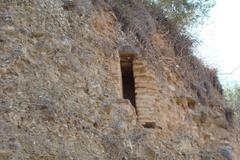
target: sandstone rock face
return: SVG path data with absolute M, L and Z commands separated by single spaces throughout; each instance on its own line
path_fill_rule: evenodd
M 133 69 L 135 81 L 135 88 L 136 102 L 136 106 L 138 121 L 144 126 L 150 128 L 155 128 L 156 124 L 156 118 L 155 111 L 156 107 L 158 91 L 159 90 L 157 85 L 155 76 L 148 68 L 146 64 L 144 61 L 138 60 L 134 60 L 133 65 Z
M 186 80 L 186 76 L 194 72 L 193 66 L 188 68 L 187 75 L 181 66 L 191 66 L 191 62 L 179 60 L 173 55 L 173 49 L 156 29 L 152 18 L 150 26 L 144 29 L 153 28 L 151 34 L 146 34 L 153 41 L 151 45 L 156 50 L 148 53 L 134 34 L 123 32 L 120 24 L 110 5 L 103 1 L 78 0 L 67 6 L 66 1 L 56 0 L 43 0 L 39 1 L 21 0 L 0 0 L 0 160 L 125 160 L 161 160 L 184 160 L 229 159 L 238 160 L 240 156 L 239 143 L 239 135 L 235 135 L 236 129 L 229 126 L 224 113 L 224 102 L 221 95 L 215 87 L 209 83 L 205 89 L 197 88 L 202 80 L 197 78 L 195 82 Z M 136 99 L 136 109 L 132 106 L 129 100 L 122 99 L 121 78 L 119 47 L 123 42 L 133 47 L 137 46 L 141 49 L 133 63 Z M 140 14 L 134 21 L 138 24 Z M 202 99 L 206 103 L 200 103 Z

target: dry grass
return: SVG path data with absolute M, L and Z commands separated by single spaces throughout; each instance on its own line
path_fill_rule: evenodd
M 199 100 L 202 104 L 207 105 L 209 99 L 213 99 L 216 90 L 221 96 L 223 93 L 222 87 L 218 80 L 217 73 L 215 69 L 210 69 L 203 64 L 197 57 L 193 55 L 193 50 L 196 43 L 197 45 L 197 41 L 187 34 L 183 29 L 178 27 L 176 23 L 171 21 L 167 19 L 163 12 L 158 8 L 148 4 L 145 0 L 141 1 L 135 0 L 105 0 L 112 8 L 116 15 L 119 21 L 122 25 L 122 31 L 129 35 L 133 33 L 138 40 L 141 45 L 138 46 L 143 46 L 142 50 L 149 54 L 156 55 L 160 54 L 162 58 L 169 55 L 161 55 L 161 52 L 160 52 L 153 47 L 155 47 L 151 40 L 154 34 L 159 33 L 166 39 L 169 45 L 173 48 L 175 53 L 175 57 L 169 57 L 172 59 L 179 65 L 181 69 L 180 73 L 179 73 L 184 81 L 187 88 L 191 88 L 196 94 Z M 151 53 L 156 52 L 153 54 Z
M 126 33 L 133 32 L 142 45 L 146 48 L 152 48 L 151 41 L 150 42 L 151 37 L 156 31 L 157 30 L 155 21 L 151 14 L 150 14 L 141 2 L 134 0 L 125 1 L 117 0 L 107 0 L 107 1 L 112 7 L 119 21 L 122 25 L 122 30 Z
M 144 49 L 151 50 L 153 49 L 153 45 L 151 41 L 151 38 L 154 33 L 159 32 L 169 41 L 170 45 L 174 48 L 176 56 L 186 56 L 192 54 L 192 49 L 195 43 L 196 45 L 196 40 L 192 39 L 183 29 L 178 27 L 176 23 L 168 20 L 164 14 L 160 9 L 148 4 L 145 0 L 141 1 L 135 0 L 123 1 L 125 0 L 105 0 L 111 6 L 122 26 L 122 30 L 126 33 L 133 32 L 144 48 Z

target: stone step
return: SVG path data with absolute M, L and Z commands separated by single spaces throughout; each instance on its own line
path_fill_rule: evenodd
M 135 69 L 133 69 L 134 72 L 138 74 L 139 74 L 138 71 L 146 70 L 145 71 L 145 73 L 150 75 L 154 75 L 155 77 L 155 72 L 152 70 L 146 67 L 145 68 L 143 67 L 138 67 Z
M 142 86 L 143 87 L 147 89 L 148 89 L 148 86 L 151 90 L 151 86 L 153 89 L 153 87 L 158 88 L 157 84 L 152 82 L 147 83 L 149 82 L 138 82 L 136 83 L 135 84 L 135 88 L 138 88 Z
M 156 79 L 155 75 L 150 73 L 134 73 L 134 76 L 135 78 L 140 77 L 138 78 L 144 77 L 148 77 L 154 79 Z
M 139 88 L 135 89 L 135 92 L 138 93 L 148 92 L 151 93 L 158 93 L 156 94 L 160 93 L 156 90 L 151 89 L 147 88 Z
M 155 73 L 152 69 L 148 69 L 148 72 L 146 73 L 151 74 L 155 75 Z
M 142 85 L 140 84 L 146 85 L 144 84 L 149 85 L 153 85 L 157 86 L 159 85 L 155 82 L 157 81 L 150 80 L 152 81 L 135 81 L 135 85 Z
M 136 98 L 138 96 L 140 96 L 147 95 L 155 97 L 157 97 L 157 93 L 143 92 L 141 93 L 135 93 Z
M 154 78 L 146 76 L 147 77 L 134 77 L 134 81 L 136 82 L 141 81 L 152 81 L 156 82 L 156 80 Z
M 147 105 L 148 105 L 148 106 L 153 104 L 157 101 L 154 99 L 144 99 L 136 98 L 136 104 L 138 104 L 138 106 Z
M 149 95 L 152 95 L 156 97 L 157 95 L 158 97 L 158 92 L 155 90 L 144 90 L 138 89 L 140 90 L 135 90 L 135 94 L 138 95 L 147 95 L 145 94 Z
M 141 100 L 142 99 L 143 100 L 154 99 L 155 101 L 156 97 L 157 96 L 147 95 L 148 94 L 143 95 L 139 94 L 140 95 L 135 95 L 136 99 Z
M 157 85 L 156 81 L 152 79 L 145 79 L 141 78 L 139 79 L 140 78 L 136 79 L 135 77 L 134 82 L 137 83 L 141 83 L 139 84 L 144 83 L 145 83 Z
M 148 92 L 150 93 L 146 92 L 144 93 L 135 93 L 135 97 L 137 97 L 141 98 L 143 96 L 148 95 L 154 97 L 155 97 L 156 100 L 157 94 L 156 93 L 152 93 Z
M 159 90 L 158 90 L 151 88 L 135 88 L 135 93 L 140 93 L 145 91 L 146 92 L 155 93 L 159 94 Z
M 142 65 L 142 64 L 146 65 L 148 64 L 144 61 L 140 60 L 134 60 L 133 63 L 135 65 Z
M 159 88 L 155 86 L 151 86 L 145 87 L 146 86 L 141 86 L 137 85 L 139 86 L 135 86 L 135 89 L 147 89 L 145 88 L 153 90 L 158 92 L 159 90 Z
M 134 77 L 136 73 L 137 74 L 147 73 L 147 69 L 143 67 L 141 68 L 139 68 L 133 69 Z
M 156 106 L 157 108 L 157 104 L 153 103 L 155 104 L 136 104 L 137 108 L 141 109 L 142 108 L 147 108 L 151 110 L 155 108 Z
M 139 108 L 153 108 L 157 106 L 157 105 L 154 101 L 152 102 L 142 101 L 137 103 L 136 102 L 136 106 Z
M 133 70 L 138 69 L 147 68 L 146 65 L 140 64 L 142 65 L 133 65 Z
M 154 90 L 158 91 L 159 90 L 158 86 L 154 84 L 143 83 L 139 84 L 141 83 L 135 83 L 135 88 L 145 88 Z
M 141 94 L 136 94 L 135 97 L 141 98 L 145 99 L 143 98 L 156 98 L 156 96 L 155 95 Z
M 153 100 L 149 99 L 150 100 L 136 100 L 136 105 L 139 107 L 143 106 L 150 107 L 154 106 L 156 102 L 157 101 Z
M 141 83 L 137 82 L 139 83 L 135 83 L 135 85 L 134 85 L 137 90 L 138 88 L 138 92 L 142 92 L 145 91 L 147 92 L 147 90 L 150 90 L 148 92 L 154 93 L 153 92 L 159 93 L 159 89 L 158 85 L 155 84 L 157 83 L 153 83 L 139 82 Z

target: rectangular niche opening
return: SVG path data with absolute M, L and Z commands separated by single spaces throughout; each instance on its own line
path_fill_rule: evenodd
M 121 60 L 121 66 L 122 82 L 123 98 L 126 99 L 130 100 L 131 104 L 136 108 L 135 90 L 134 76 L 133 73 L 133 65 L 131 60 Z
M 119 74 L 121 81 L 121 87 L 122 97 L 125 99 L 129 100 L 129 101 L 135 109 L 137 117 L 138 122 L 145 128 L 156 128 L 155 111 L 154 107 L 156 106 L 156 101 L 158 89 L 155 77 L 152 71 L 147 68 L 147 64 L 142 60 L 141 60 L 135 57 L 138 56 L 131 50 L 124 48 L 119 51 L 120 65 L 121 73 Z

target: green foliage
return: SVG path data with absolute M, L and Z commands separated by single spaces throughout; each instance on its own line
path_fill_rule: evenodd
M 215 5 L 215 0 L 144 0 L 147 5 L 153 7 L 158 10 L 161 10 L 169 20 L 174 22 L 177 23 L 177 27 L 183 28 L 190 25 L 193 25 L 201 23 L 206 18 L 208 14 L 210 9 Z
M 225 87 L 224 92 L 225 98 L 229 107 L 233 108 L 238 115 L 239 117 L 240 115 L 240 85 L 235 84 L 233 87 Z
M 224 91 L 226 99 L 228 103 L 232 106 L 236 108 L 236 107 L 240 107 L 240 85 L 236 85 L 238 84 L 235 85 L 232 87 L 225 88 L 225 93 Z

